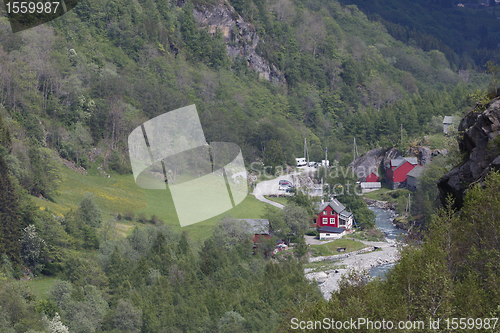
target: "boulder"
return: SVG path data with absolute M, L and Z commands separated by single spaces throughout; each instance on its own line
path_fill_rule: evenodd
M 327 280 L 328 276 L 325 272 L 320 272 L 316 274 L 315 278 L 318 283 L 323 283 Z
M 431 160 L 432 153 L 429 147 L 418 147 L 419 156 L 418 156 L 421 165 L 424 165 L 430 162 Z

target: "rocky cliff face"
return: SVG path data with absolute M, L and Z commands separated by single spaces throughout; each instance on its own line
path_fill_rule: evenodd
M 354 161 L 349 165 L 350 168 L 354 168 L 354 172 L 356 172 L 358 176 L 358 181 L 366 181 L 366 177 L 372 172 L 379 172 L 381 163 L 384 158 L 385 148 L 376 148 L 378 149 L 371 150 Z
M 485 108 L 478 105 L 467 113 L 461 121 L 458 129 L 459 133 L 463 133 L 459 139 L 459 147 L 461 152 L 466 154 L 465 158 L 463 163 L 453 169 L 439 180 L 438 185 L 441 201 L 444 205 L 447 197 L 450 193 L 455 200 L 455 206 L 458 208 L 462 207 L 464 195 L 469 187 L 477 183 L 482 184 L 486 175 L 493 170 L 500 170 L 500 94 L 496 94 L 498 95 L 486 105 Z
M 209 33 L 214 34 L 219 30 L 222 34 L 227 47 L 227 53 L 233 58 L 239 55 L 246 59 L 250 68 L 257 71 L 262 78 L 275 83 L 283 84 L 286 82 L 283 74 L 272 64 L 257 54 L 255 50 L 260 40 L 255 28 L 252 24 L 245 22 L 242 18 L 226 0 L 222 0 L 217 6 L 206 8 L 202 11 L 195 9 L 193 11 L 194 16 L 200 24 L 202 28 L 208 28 Z

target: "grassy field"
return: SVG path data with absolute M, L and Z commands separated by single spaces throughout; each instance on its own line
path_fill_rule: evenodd
M 328 256 L 333 255 L 350 252 L 362 249 L 367 246 L 366 245 L 358 241 L 353 240 L 349 239 L 339 239 L 328 243 L 319 245 L 312 245 L 310 246 L 312 253 L 314 257 L 321 256 Z M 336 248 L 345 247 L 347 251 L 343 252 L 338 252 Z
M 351 238 L 368 241 L 383 241 L 385 240 L 385 236 L 382 232 L 382 231 L 377 228 L 372 229 L 360 231 L 356 231 L 355 233 L 349 235 L 350 239 Z
M 266 199 L 279 203 L 283 205 L 285 205 L 289 202 L 288 201 L 286 197 L 273 197 L 265 196 Z
M 110 179 L 95 170 L 89 170 L 89 175 L 83 175 L 61 165 L 60 170 L 61 182 L 54 202 L 33 197 L 34 202 L 42 209 L 50 211 L 61 216 L 70 211 L 77 209 L 81 200 L 86 193 L 92 193 L 97 204 L 102 211 L 105 220 L 114 219 L 118 212 L 122 214 L 129 212 L 136 216 L 143 214 L 149 219 L 153 214 L 177 231 L 187 231 L 194 242 L 210 237 L 212 227 L 226 215 L 236 218 L 261 218 L 266 204 L 259 201 L 252 196 L 248 195 L 245 200 L 235 207 L 223 214 L 195 224 L 181 228 L 177 216 L 171 195 L 169 190 L 146 190 L 137 186 L 132 175 L 125 175 L 111 174 Z M 123 236 L 129 233 L 133 225 L 141 225 L 134 221 L 122 221 L 117 224 L 118 234 Z M 196 209 L 196 202 L 193 202 L 193 209 Z
M 40 278 L 35 278 L 34 280 L 28 281 L 27 282 L 28 285 L 31 290 L 31 292 L 35 295 L 37 300 L 43 300 L 47 298 L 47 290 L 51 287 L 54 282 L 56 278 L 52 277 L 42 277 Z
M 383 201 L 385 196 L 383 195 L 393 191 L 392 190 L 384 181 L 381 188 L 377 190 L 364 194 L 363 193 L 363 197 L 370 199 L 375 200 Z

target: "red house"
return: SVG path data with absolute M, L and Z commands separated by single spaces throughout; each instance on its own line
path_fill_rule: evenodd
M 247 223 L 252 230 L 252 231 L 254 235 L 253 242 L 255 243 L 259 243 L 260 241 L 264 241 L 272 238 L 269 231 L 270 227 L 269 224 L 269 220 L 265 219 L 240 219 L 240 221 L 243 221 Z
M 417 157 L 408 157 L 406 158 L 400 157 L 390 160 L 390 167 L 386 169 L 386 178 L 389 185 L 391 185 L 392 189 L 395 189 L 402 186 L 406 183 L 407 179 L 407 174 L 418 164 Z
M 377 172 L 375 171 L 371 172 L 366 178 L 366 182 L 379 182 L 379 176 Z
M 352 229 L 353 221 L 353 217 L 352 213 L 347 211 L 345 207 L 337 200 L 333 198 L 333 200 L 327 203 L 321 204 L 320 208 L 320 212 L 316 220 L 316 226 L 319 228 L 325 227 L 325 226 L 337 228 L 342 228 L 348 230 Z

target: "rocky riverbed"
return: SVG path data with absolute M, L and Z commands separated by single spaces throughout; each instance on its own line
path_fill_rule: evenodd
M 354 269 L 359 271 L 364 270 L 368 271 L 373 268 L 382 265 L 394 263 L 399 259 L 397 240 L 398 234 L 405 232 L 398 229 L 392 224 L 394 219 L 397 215 L 392 204 L 382 201 L 364 199 L 377 216 L 376 221 L 377 227 L 385 233 L 386 237 L 385 242 L 376 242 L 362 241 L 366 246 L 366 248 L 358 251 L 326 257 L 310 258 L 309 262 L 316 262 L 320 261 L 326 263 L 321 268 L 319 272 L 317 268 L 305 269 L 306 278 L 312 281 L 317 281 L 325 299 L 329 299 L 333 291 L 338 290 L 342 275 L 347 274 L 350 269 Z
M 312 281 L 315 280 L 319 285 L 325 299 L 329 299 L 333 291 L 338 290 L 338 285 L 341 279 L 342 275 L 346 274 L 352 268 L 359 271 L 364 270 L 368 270 L 377 266 L 396 262 L 399 258 L 396 243 L 396 241 L 389 239 L 385 242 L 372 242 L 362 241 L 370 248 L 376 247 L 380 250 L 362 253 L 349 253 L 344 255 L 346 256 L 330 263 L 334 265 L 328 265 L 332 268 L 317 272 L 311 272 L 315 269 L 305 269 L 306 278 Z M 310 258 L 315 260 L 315 258 Z

